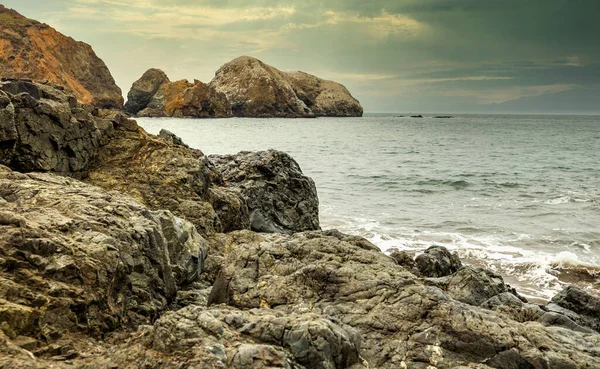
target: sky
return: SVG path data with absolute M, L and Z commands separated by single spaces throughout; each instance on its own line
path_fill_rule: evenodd
M 221 0 L 5 0 L 1 3 L 26 16 L 48 24 L 67 35 L 90 44 L 109 67 L 117 83 L 126 94 L 132 84 L 149 68 L 161 68 L 173 80 L 186 78 L 209 82 L 221 65 L 241 55 L 253 56 L 282 70 L 300 70 L 344 84 L 362 104 L 366 112 L 469 112 L 600 113 L 600 1 L 596 0 Z

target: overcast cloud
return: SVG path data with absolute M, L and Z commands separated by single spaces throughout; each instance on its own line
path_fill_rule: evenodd
M 362 103 L 367 112 L 449 112 L 490 111 L 512 106 L 519 111 L 533 111 L 554 106 L 570 112 L 568 99 L 578 99 L 577 109 L 587 112 L 599 112 L 600 108 L 595 102 L 600 98 L 600 49 L 598 45 L 600 4 L 595 0 L 335 0 L 328 1 L 216 0 L 197 1 L 184 0 L 6 0 L 2 3 L 27 16 L 49 24 L 68 35 L 91 44 L 107 64 L 125 94 L 134 80 L 150 67 L 163 68 L 172 80 L 181 78 L 210 80 L 220 65 L 240 55 L 251 55 L 284 70 L 301 70 L 344 83 Z M 581 106 L 580 95 L 585 95 L 589 104 Z M 561 104 L 547 103 L 559 99 Z

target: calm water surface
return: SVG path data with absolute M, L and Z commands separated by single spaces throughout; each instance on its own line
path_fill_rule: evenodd
M 374 115 L 361 118 L 184 120 L 180 119 L 138 119 L 139 124 L 153 134 L 165 128 L 180 136 L 188 144 L 208 154 L 234 153 L 243 150 L 263 150 L 272 148 L 288 152 L 297 160 L 305 174 L 315 179 L 320 199 L 322 226 L 366 237 L 385 250 L 396 248 L 418 253 L 432 244 L 440 244 L 457 251 L 467 263 L 491 268 L 501 274 L 527 296 L 549 298 L 565 283 L 574 283 L 598 291 L 600 286 L 596 276 L 600 270 L 600 117 L 517 116 L 483 115 L 458 116 L 452 119 L 408 118 L 386 115 Z

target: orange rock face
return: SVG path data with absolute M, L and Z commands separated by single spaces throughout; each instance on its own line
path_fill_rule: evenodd
M 12 10 L 0 5 L 0 76 L 7 78 L 27 78 L 35 80 L 45 80 L 69 88 L 81 103 L 93 105 L 104 108 L 123 109 L 123 97 L 120 89 L 116 84 L 107 67 L 101 59 L 97 56 L 89 45 L 75 40 L 60 33 L 49 26 L 27 18 Z

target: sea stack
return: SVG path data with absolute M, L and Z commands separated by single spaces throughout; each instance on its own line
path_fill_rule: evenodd
M 281 71 L 254 58 L 247 56 L 241 56 L 222 66 L 216 73 L 215 77 L 210 83 L 216 90 L 225 94 L 229 100 L 234 116 L 243 117 L 293 117 L 340 116 L 362 116 L 363 110 L 359 102 L 353 98 L 345 87 L 337 83 L 323 80 L 311 75 L 300 72 L 287 73 Z
M 210 86 L 197 80 L 191 83 L 186 80 L 171 82 L 165 73 L 159 69 L 150 69 L 144 73 L 140 79 L 134 82 L 128 94 L 128 100 L 124 107 L 127 113 L 141 117 L 167 117 L 216 118 L 228 117 L 232 116 L 230 107 L 225 94 L 216 91 Z
M 4 78 L 25 78 L 42 81 L 47 81 L 67 87 L 81 103 L 93 105 L 102 108 L 122 109 L 123 105 L 123 99 L 121 90 L 116 84 L 109 70 L 102 60 L 95 54 L 90 45 L 75 40 L 60 33 L 50 26 L 27 18 L 15 11 L 0 5 L 0 75 Z

